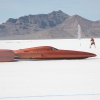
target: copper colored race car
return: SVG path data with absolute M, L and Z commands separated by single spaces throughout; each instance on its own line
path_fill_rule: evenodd
M 14 61 L 15 54 L 14 54 L 13 50 L 4 49 L 0 49 L 0 62 L 7 62 Z
M 34 59 L 32 58 L 37 59 L 81 59 L 85 58 L 94 57 L 96 56 L 96 54 L 88 52 L 79 51 L 71 50 L 62 50 L 55 48 L 51 46 L 40 46 L 38 47 L 26 48 L 24 49 L 14 50 L 15 56 L 15 58 L 22 59 Z

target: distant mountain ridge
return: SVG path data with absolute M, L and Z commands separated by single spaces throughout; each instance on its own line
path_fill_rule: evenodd
M 0 27 L 0 39 L 49 39 L 66 38 L 77 38 L 77 27 L 79 23 L 81 27 L 81 30 L 82 38 L 95 37 L 100 37 L 100 20 L 98 21 L 91 21 L 87 19 L 80 17 L 82 16 L 76 15 L 70 16 L 67 14 L 66 14 L 60 10 L 58 11 L 54 11 L 48 14 L 43 14 L 33 15 L 23 16 L 17 19 L 9 18 L 6 22 L 1 24 Z

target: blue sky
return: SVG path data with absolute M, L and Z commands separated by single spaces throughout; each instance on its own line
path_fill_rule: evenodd
M 81 16 L 81 17 L 85 18 L 89 20 L 95 21 L 100 20 L 100 0 L 0 0 L 0 23 L 5 22 L 10 18 L 16 18 L 14 19 L 27 15 L 25 16 L 32 14 L 30 15 L 41 14 L 47 14 L 53 12 L 51 11 L 56 11 L 60 10 L 67 14 L 71 16 L 76 14 Z

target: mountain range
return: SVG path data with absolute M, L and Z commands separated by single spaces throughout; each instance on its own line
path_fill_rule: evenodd
M 1 40 L 5 40 L 10 39 L 10 40 L 29 39 L 55 39 L 62 38 L 60 39 L 71 38 L 77 38 L 78 30 L 78 23 L 81 27 L 81 38 L 89 38 L 93 37 L 97 38 L 100 37 L 100 20 L 96 21 L 92 21 L 84 18 L 78 15 L 69 16 L 69 15 L 65 13 L 60 10 L 58 11 L 54 11 L 50 13 L 46 14 L 40 14 L 34 15 L 22 16 L 17 19 L 11 18 L 10 18 L 4 23 L 0 24 L 0 38 Z

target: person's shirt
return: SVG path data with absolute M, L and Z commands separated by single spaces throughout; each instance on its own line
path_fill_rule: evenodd
M 93 38 L 91 38 L 91 43 L 95 43 Z

